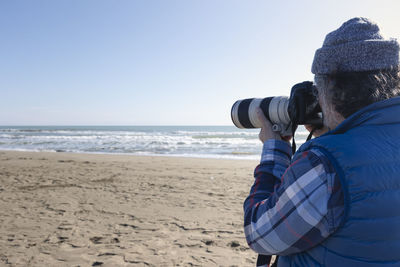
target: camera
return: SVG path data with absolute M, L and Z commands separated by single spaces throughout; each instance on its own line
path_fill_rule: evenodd
M 260 107 L 266 117 L 272 124 L 272 130 L 280 133 L 281 136 L 294 136 L 294 133 L 298 125 L 310 124 L 317 128 L 322 127 L 322 113 L 318 102 L 317 91 L 312 81 L 306 81 L 295 85 L 291 89 L 290 97 L 281 96 L 261 98 L 251 98 L 236 101 L 233 105 L 231 111 L 231 117 L 235 126 L 239 128 L 262 128 L 261 122 L 258 119 L 255 108 Z

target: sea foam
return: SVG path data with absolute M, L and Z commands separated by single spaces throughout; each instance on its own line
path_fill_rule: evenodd
M 258 129 L 247 130 L 239 129 L 232 126 L 53 126 L 38 126 L 32 127 L 24 126 L 14 127 L 0 126 L 0 150 L 46 151 L 56 151 L 86 153 L 105 153 L 147 155 L 176 156 L 211 158 L 250 159 L 259 159 L 262 145 L 258 138 Z M 309 133 L 302 128 L 296 135 L 296 144 L 301 145 Z

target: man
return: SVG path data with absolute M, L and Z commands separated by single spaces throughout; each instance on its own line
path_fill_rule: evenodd
M 264 144 L 261 160 L 254 173 L 255 182 L 244 204 L 245 235 L 249 246 L 259 254 L 259 266 L 269 257 L 261 255 L 278 255 L 278 266 L 400 266 L 400 96 L 399 51 L 399 43 L 394 39 L 384 39 L 377 25 L 366 18 L 353 18 L 326 36 L 323 46 L 316 51 L 312 67 L 320 105 L 322 109 L 325 129 L 317 132 L 316 137 L 302 145 L 292 158 L 290 146 L 278 133 L 272 131 L 270 123 L 259 110 L 258 116 L 263 125 L 259 137 Z

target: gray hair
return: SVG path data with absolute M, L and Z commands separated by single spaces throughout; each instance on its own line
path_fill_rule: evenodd
M 315 75 L 315 83 L 318 89 L 318 93 L 320 94 L 320 99 L 328 112 L 335 111 L 345 118 L 356 112 L 362 108 L 376 102 L 395 97 L 400 95 L 400 75 L 399 68 L 390 68 L 392 69 L 358 72 L 348 72 L 323 75 Z

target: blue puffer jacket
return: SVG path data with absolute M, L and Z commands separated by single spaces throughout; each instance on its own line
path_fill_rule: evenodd
M 351 116 L 341 123 L 337 128 L 318 138 L 314 139 L 302 145 L 297 153 L 317 147 L 329 157 L 340 177 L 345 198 L 345 219 L 343 225 L 323 242 L 310 250 L 305 252 L 288 256 L 280 256 L 277 266 L 332 266 L 336 267 L 357 266 L 369 267 L 374 266 L 400 266 L 400 97 L 390 99 L 369 105 Z

